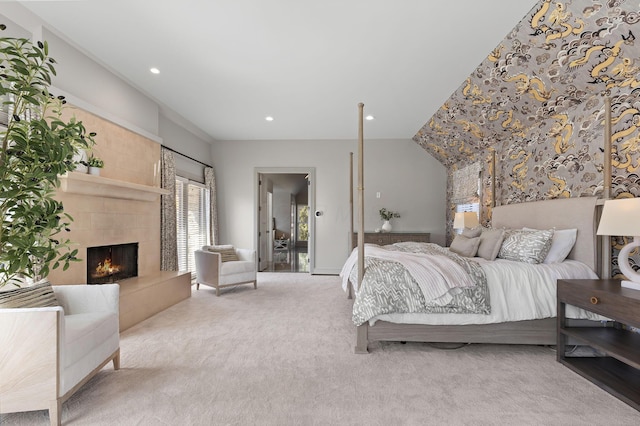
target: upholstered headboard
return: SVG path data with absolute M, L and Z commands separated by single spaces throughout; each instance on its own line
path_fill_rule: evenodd
M 576 244 L 567 258 L 580 261 L 591 267 L 593 271 L 598 271 L 597 258 L 597 251 L 596 224 L 597 218 L 596 203 L 597 197 L 581 197 L 577 198 L 567 198 L 520 203 L 494 207 L 492 215 L 492 228 L 518 228 L 527 227 L 539 229 L 563 229 L 578 228 Z

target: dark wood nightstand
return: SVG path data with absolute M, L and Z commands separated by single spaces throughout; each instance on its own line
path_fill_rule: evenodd
M 640 328 L 640 291 L 620 287 L 620 280 L 558 280 L 557 285 L 558 321 L 557 334 L 557 360 L 561 363 L 636 409 L 640 411 L 640 334 L 622 328 L 621 323 Z M 601 315 L 616 321 L 616 327 L 569 327 L 565 318 L 566 303 Z M 606 355 L 602 357 L 571 357 L 566 354 L 567 338 L 593 348 Z

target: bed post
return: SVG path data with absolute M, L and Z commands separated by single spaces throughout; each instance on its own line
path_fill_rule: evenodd
M 350 179 L 349 177 L 349 182 L 350 214 L 350 225 L 349 246 L 349 251 L 353 250 L 353 240 L 354 224 L 353 215 L 354 211 L 353 182 L 353 152 L 350 152 L 350 162 L 349 173 Z
M 350 152 L 349 175 L 349 194 L 350 216 L 350 225 L 348 241 L 349 243 L 349 254 L 353 249 L 353 241 L 354 225 L 353 216 L 354 212 L 353 199 L 353 152 Z M 348 289 L 347 290 L 348 294 L 346 298 L 351 299 L 353 298 L 352 289 L 352 285 L 349 281 L 347 284 Z
M 364 271 L 364 200 L 363 167 L 363 115 L 364 103 L 358 103 L 359 113 L 358 149 L 358 212 L 359 216 L 358 245 L 358 280 L 357 289 L 359 290 L 363 279 Z
M 495 195 L 496 187 L 496 178 L 495 180 L 496 172 L 496 152 L 494 148 L 491 152 L 491 201 L 490 206 L 492 210 L 496 205 L 496 193 Z
M 612 150 L 611 143 L 612 133 L 611 110 L 611 98 L 607 97 L 605 100 L 605 109 L 604 154 L 604 179 L 603 198 L 609 199 L 611 196 L 612 169 L 611 171 L 612 163 L 611 158 Z
M 611 98 L 606 96 L 605 101 L 604 151 L 603 178 L 604 178 L 603 189 L 603 200 L 611 199 L 612 173 L 612 131 L 611 108 Z M 610 236 L 599 236 L 600 240 L 600 255 L 598 261 L 598 265 L 602 271 L 597 271 L 600 278 L 611 278 L 611 241 Z M 604 200 L 597 214 L 598 223 L 604 204 Z
M 358 103 L 359 113 L 358 151 L 358 212 L 359 216 L 358 231 L 358 280 L 357 289 L 359 290 L 362 283 L 364 272 L 364 186 L 363 182 L 364 178 L 363 173 L 364 150 L 363 147 L 364 143 L 363 138 L 363 113 L 364 103 Z M 357 327 L 357 332 L 356 345 L 354 349 L 356 354 L 364 354 L 368 353 L 368 324 L 365 323 Z

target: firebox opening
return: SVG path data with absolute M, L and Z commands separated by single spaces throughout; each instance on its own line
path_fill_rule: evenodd
M 87 284 L 98 284 L 113 283 L 126 278 L 136 277 L 138 274 L 138 243 L 123 244 L 93 247 L 87 247 Z

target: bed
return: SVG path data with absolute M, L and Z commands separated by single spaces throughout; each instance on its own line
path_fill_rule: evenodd
M 546 312 L 537 313 L 530 318 L 513 320 L 512 317 L 502 315 L 499 304 L 494 303 L 498 298 L 489 296 L 490 314 L 493 318 L 486 321 L 487 313 L 418 313 L 382 314 L 353 321 L 357 326 L 355 353 L 368 353 L 369 343 L 380 341 L 474 343 L 556 345 L 556 321 L 555 284 L 557 278 L 597 278 L 603 263 L 600 258 L 602 252 L 599 248 L 606 245 L 599 240 L 595 233 L 601 202 L 595 197 L 582 197 L 538 201 L 493 207 L 491 225 L 493 229 L 513 229 L 530 228 L 542 230 L 547 229 L 577 229 L 576 241 L 561 268 L 572 263 L 582 265 L 559 274 L 552 271 L 552 282 L 546 284 L 547 300 Z M 359 161 L 358 179 L 360 225 L 357 252 L 357 264 L 352 265 L 356 271 L 357 278 L 344 268 L 340 276 L 349 275 L 354 288 L 349 284 L 345 290 L 351 295 L 352 289 L 356 290 L 354 307 L 358 301 L 358 293 L 365 277 L 365 254 L 367 249 L 361 236 L 364 232 L 362 161 Z M 602 326 L 602 317 L 594 317 L 577 309 L 567 315 L 575 325 Z M 359 158 L 362 158 L 362 119 L 360 125 Z M 510 282 L 502 282 L 497 285 L 510 286 Z M 461 322 L 460 315 L 468 317 Z M 359 104 L 361 115 L 363 106 Z M 366 297 L 376 298 L 375 294 Z
M 565 262 L 555 265 L 533 265 L 500 259 L 491 262 L 480 258 L 469 259 L 489 271 L 488 279 L 490 292 L 489 300 L 491 308 L 489 313 L 420 313 L 382 314 L 366 319 L 357 329 L 356 353 L 367 353 L 369 343 L 376 341 L 406 341 L 556 345 L 555 293 L 555 280 L 559 278 L 597 278 L 598 252 L 595 231 L 597 212 L 597 199 L 593 197 L 582 197 L 539 201 L 495 207 L 493 211 L 492 224 L 493 229 L 517 229 L 525 227 L 537 229 L 577 229 L 576 241 Z M 503 306 L 513 306 L 513 288 L 521 286 L 527 294 L 532 288 L 521 282 L 505 282 L 504 276 L 499 274 L 505 264 L 518 264 L 532 271 L 549 275 L 542 291 L 545 300 L 541 307 L 533 307 L 530 313 L 515 312 L 519 316 L 533 319 L 511 320 L 513 315 L 503 313 Z M 581 322 L 599 321 L 599 319 L 579 310 L 567 314 Z M 499 287 L 507 286 L 507 296 Z M 363 252 L 374 248 L 368 245 Z M 352 285 L 357 282 L 352 275 Z M 490 296 L 497 290 L 502 292 Z M 358 302 L 356 293 L 355 307 Z

